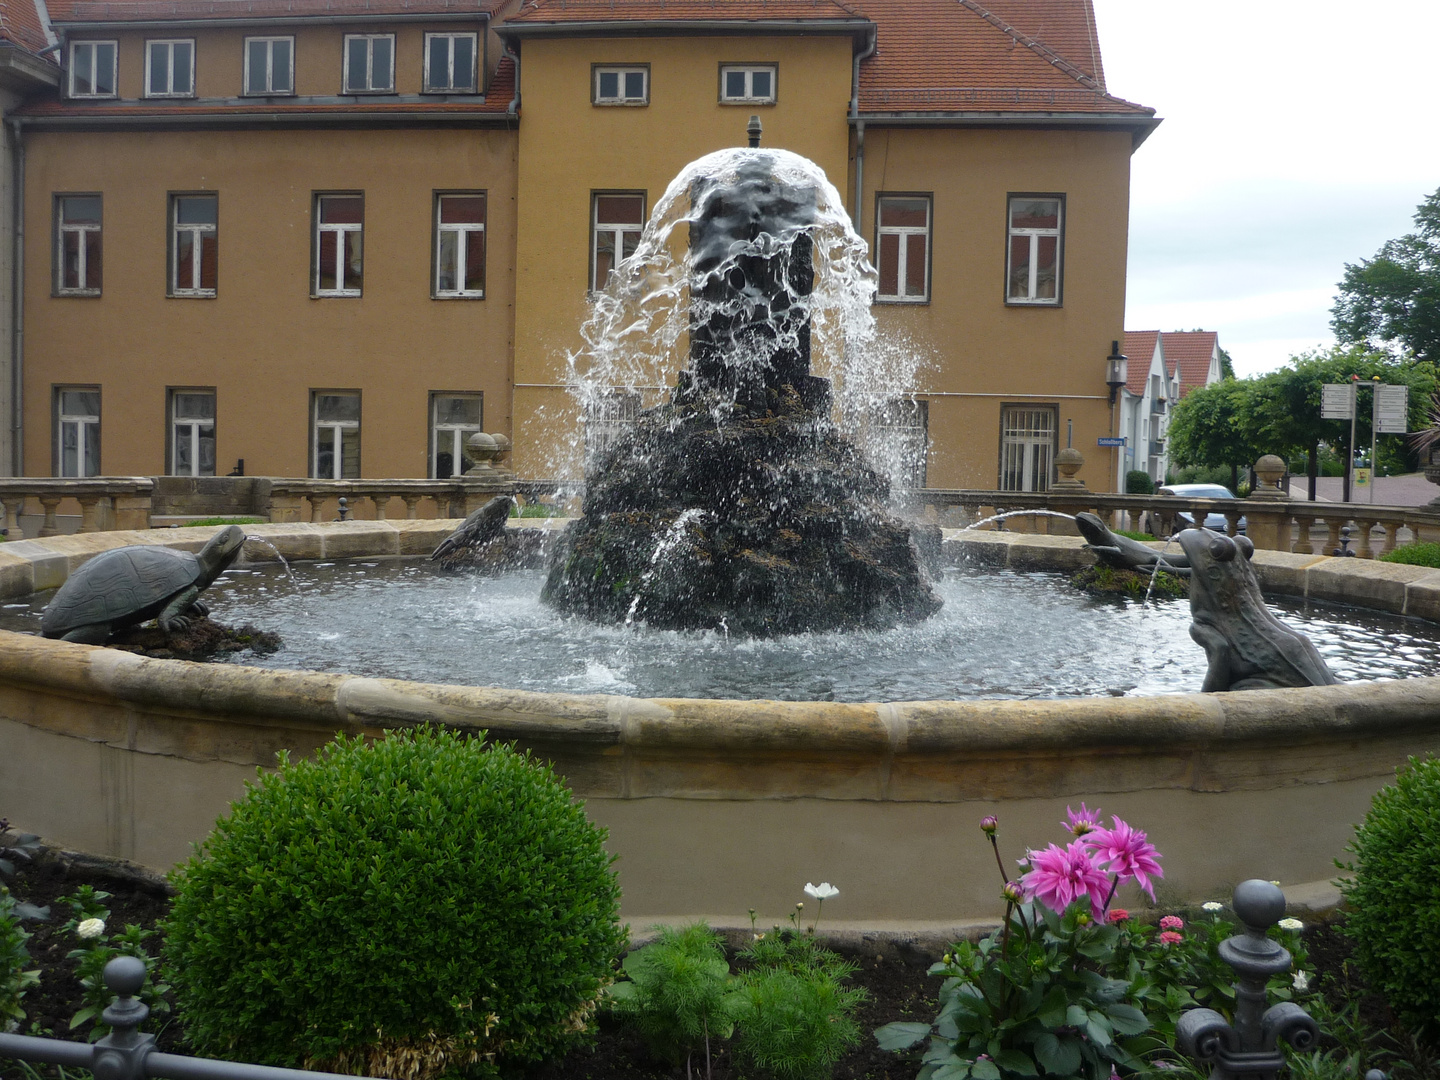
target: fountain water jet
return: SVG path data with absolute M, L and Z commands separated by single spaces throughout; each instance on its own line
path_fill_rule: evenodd
M 670 187 L 631 260 L 624 263 L 585 329 L 587 373 L 577 380 L 583 404 L 593 407 L 609 387 L 652 381 L 673 356 L 689 356 L 669 402 L 643 412 L 630 431 L 589 463 L 583 516 L 570 527 L 553 563 L 542 597 L 557 608 L 599 621 L 627 623 L 638 617 L 669 630 L 718 628 L 755 635 L 861 627 L 886 627 L 927 617 L 940 608 L 906 526 L 885 510 L 889 484 L 833 419 L 832 382 L 811 373 L 812 333 L 839 362 L 841 418 L 860 412 L 857 393 L 870 384 L 863 353 L 874 337 L 868 309 L 875 279 L 834 188 L 815 164 L 785 151 L 739 150 L 715 153 L 687 167 Z M 688 225 L 686 253 L 676 261 L 677 225 Z

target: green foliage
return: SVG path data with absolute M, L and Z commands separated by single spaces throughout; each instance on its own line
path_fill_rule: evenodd
M 1224 466 L 1236 469 L 1251 466 L 1265 450 L 1258 446 L 1252 432 L 1244 421 L 1251 381 L 1229 379 L 1192 390 L 1175 406 L 1167 435 L 1170 457 L 1176 465 Z
M 1111 531 L 1115 534 L 1139 541 L 1153 541 L 1157 539 L 1155 536 L 1147 532 L 1124 529 L 1112 529 Z
M 562 508 L 554 505 L 542 503 L 528 503 L 523 506 L 512 504 L 509 515 L 513 518 L 546 518 L 562 516 L 564 512 Z
M 702 922 L 679 929 L 661 927 L 659 940 L 628 955 L 623 965 L 628 981 L 616 983 L 608 990 L 616 1013 L 632 1022 L 654 1054 L 676 1066 L 689 1060 L 695 1051 L 704 1048 L 708 1060 L 710 1040 L 729 1038 L 744 1005 L 715 932 Z
M 1342 342 L 1396 343 L 1424 361 L 1440 362 L 1440 190 L 1435 191 L 1417 209 L 1414 219 L 1416 232 L 1386 242 L 1374 258 L 1346 265 L 1332 312 L 1331 327 Z
M 1234 480 L 1231 468 L 1226 466 L 1187 466 L 1176 469 L 1166 477 L 1166 484 L 1186 484 L 1197 483 L 1216 484 L 1229 488 Z
M 377 743 L 340 737 L 313 760 L 291 763 L 282 753 L 278 772 L 261 776 L 174 878 L 178 890 L 166 928 L 165 958 L 190 1040 L 202 1052 L 272 1065 L 302 1065 L 417 1079 L 467 1067 L 484 1072 L 495 1059 L 535 1060 L 561 1052 L 583 1034 L 625 938 L 617 920 L 619 891 L 603 836 L 550 770 L 508 746 L 485 747 L 452 731 L 421 729 L 392 733 Z
M 183 523 L 182 527 L 191 527 L 225 525 L 233 524 L 237 525 L 269 523 L 267 518 L 251 516 L 213 516 Z
M 1440 1042 L 1440 937 L 1433 929 L 1440 921 L 1440 877 L 1435 870 L 1436 851 L 1440 849 L 1440 759 L 1428 757 L 1423 761 L 1412 757 L 1398 772 L 1395 783 L 1379 790 L 1349 849 L 1354 860 L 1341 866 L 1354 876 L 1340 884 L 1350 912 L 1344 930 L 1354 943 L 1354 952 L 1372 987 L 1383 994 L 1400 1020 L 1429 1042 Z
M 1071 585 L 1083 591 L 1095 594 L 1114 594 L 1142 600 L 1147 594 L 1162 597 L 1184 597 L 1189 595 L 1188 580 L 1163 571 L 1157 572 L 1117 568 L 1101 563 L 1079 570 L 1071 579 Z
M 1127 494 L 1155 494 L 1155 483 L 1148 473 L 1142 470 L 1130 470 L 1126 473 L 1125 484 L 1125 490 Z
M 875 1032 L 882 1048 L 899 1049 L 930 1039 L 917 1080 L 1009 1080 L 1046 1074 L 1104 1079 L 1115 1069 L 1138 1070 L 1149 1042 L 1137 1038 L 1151 1026 L 1129 981 L 1104 974 L 1116 964 L 1121 930 L 1091 921 L 1089 899 L 1080 899 L 1061 915 L 1041 905 L 1023 904 L 1012 909 L 1007 927 L 976 944 L 961 942 L 930 973 L 946 977 L 940 992 L 940 1010 L 933 1024 L 892 1023 Z
M 162 1017 L 171 1010 L 165 996 L 170 986 L 154 981 L 159 961 L 150 955 L 143 943 L 156 933 L 129 923 L 120 934 L 107 933 L 105 927 L 111 913 L 104 903 L 112 895 L 87 885 L 79 888 L 74 895 L 62 899 L 72 910 L 72 917 L 60 928 L 75 935 L 81 944 L 67 954 L 67 959 L 78 961 L 76 973 L 81 985 L 83 1005 L 70 1020 L 69 1027 L 74 1029 L 88 1022 L 94 1022 L 86 1038 L 93 1043 L 112 1029 L 99 1018 L 114 997 L 103 981 L 104 968 L 109 961 L 120 956 L 135 957 L 144 963 L 147 972 L 137 997 L 151 1009 L 151 1017 Z
M 21 918 L 16 909 L 17 903 L 4 886 L 0 886 L 0 1032 L 14 1031 L 25 1017 L 22 1000 L 28 990 L 39 983 L 40 973 L 38 969 L 28 969 L 30 958 L 25 942 L 32 936 L 21 927 Z
M 1394 550 L 1380 557 L 1382 561 L 1440 568 L 1440 543 L 1419 541 L 1398 546 Z
M 41 848 L 39 837 L 34 834 L 12 832 L 8 819 L 0 818 L 0 878 L 11 878 L 15 875 L 17 863 L 31 863 Z M 12 916 L 19 920 L 33 920 L 42 921 L 48 918 L 49 908 L 16 901 L 12 899 Z M 9 894 L 4 884 L 0 881 L 0 894 Z
M 818 945 L 813 936 L 779 930 L 758 937 L 742 955 L 752 966 L 741 981 L 742 1014 L 734 1048 L 740 1061 L 760 1073 L 781 1080 L 824 1080 L 841 1057 L 861 1040 L 861 1031 L 853 1016 L 866 997 L 865 990 L 843 985 L 857 967 Z

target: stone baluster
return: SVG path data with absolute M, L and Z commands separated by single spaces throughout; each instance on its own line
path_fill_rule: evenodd
M 1226 520 L 1226 534 L 1232 537 L 1236 536 L 1239 532 L 1239 521 L 1242 515 L 1238 510 L 1236 511 L 1227 511 L 1223 514 Z
M 1330 554 L 1340 547 L 1340 531 L 1346 520 L 1345 517 L 1327 517 L 1325 523 L 1327 527 L 1327 539 L 1324 554 Z
M 1129 531 L 1141 531 L 1141 520 L 1143 513 L 1143 509 L 1131 507 L 1126 511 L 1120 511 L 1121 516 L 1128 516 L 1128 527 Z
M 1311 533 L 1315 520 L 1314 516 L 1301 516 L 1297 515 L 1294 519 L 1298 526 L 1294 552 L 1302 554 L 1315 554 Z
M 38 497 L 44 512 L 43 522 L 39 533 L 40 537 L 54 536 L 59 534 L 56 512 L 62 498 L 60 494 L 42 493 Z
M 1397 535 L 1401 522 L 1383 522 L 1384 538 L 1382 545 L 1381 555 L 1386 555 L 1393 551 L 1397 544 Z
M 1358 558 L 1367 559 L 1375 559 L 1375 554 L 1371 546 L 1372 530 L 1378 522 L 1373 518 L 1362 518 L 1356 517 L 1357 535 L 1356 554 Z
M 383 521 L 387 520 L 387 507 L 393 496 L 388 493 L 374 493 L 370 496 L 375 508 L 375 521 Z
M 23 497 L 6 497 L 3 502 L 6 515 L 7 538 L 12 541 L 25 538 L 21 521 L 25 501 Z
M 416 493 L 403 493 L 401 497 L 406 508 L 406 520 L 416 520 L 418 513 L 417 509 L 419 501 L 426 496 Z
M 81 533 L 96 532 L 100 531 L 98 519 L 98 505 L 102 496 L 96 495 L 78 495 L 77 500 L 80 504 L 82 512 L 81 523 L 77 531 Z
M 310 519 L 312 523 L 319 523 L 323 521 L 323 507 L 329 495 L 321 493 L 310 493 L 305 496 L 311 507 L 311 515 Z

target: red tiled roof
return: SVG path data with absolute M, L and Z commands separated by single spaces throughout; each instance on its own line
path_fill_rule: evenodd
M 38 53 L 52 43 L 47 38 L 35 0 L 0 0 L 0 38 L 31 52 Z M 54 63 L 54 54 L 47 54 L 47 60 Z
M 856 0 L 860 9 L 878 25 L 876 53 L 861 66 L 859 108 L 861 113 L 922 112 L 1047 112 L 1152 115 L 1154 111 L 1106 93 L 1091 0 Z
M 838 0 L 526 0 L 516 14 L 508 19 L 506 23 L 521 24 L 614 21 L 743 21 L 841 19 L 853 20 L 866 18 L 856 8 Z
M 1173 373 L 1178 369 L 1180 377 L 1182 399 L 1192 389 L 1206 385 L 1211 361 L 1218 347 L 1218 333 L 1211 331 L 1192 331 L 1188 332 L 1164 332 L 1163 345 L 1167 369 Z
M 1160 332 L 1156 331 L 1125 331 L 1122 350 L 1128 360 L 1126 389 L 1135 396 L 1143 395 Z
M 48 7 L 53 22 L 64 24 L 87 23 L 115 23 L 168 20 L 281 19 L 334 16 L 450 15 L 469 12 L 488 15 L 502 4 L 504 0 L 50 0 Z

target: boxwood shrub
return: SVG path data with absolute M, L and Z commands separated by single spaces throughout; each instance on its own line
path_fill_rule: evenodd
M 1422 761 L 1412 758 L 1399 772 L 1395 783 L 1378 791 L 1350 849 L 1354 859 L 1341 867 L 1354 873 L 1351 882 L 1341 882 L 1349 912 L 1344 926 L 1353 941 L 1355 954 L 1373 987 L 1381 992 L 1401 1021 L 1432 1044 L 1440 1043 L 1440 933 L 1440 875 L 1436 871 L 1436 854 L 1440 849 L 1440 759 L 1431 757 Z
M 489 1075 L 497 1062 L 535 1060 L 561 1052 L 583 1034 L 625 940 L 617 919 L 619 888 L 603 844 L 604 837 L 549 769 L 506 745 L 489 746 L 442 729 L 393 732 L 375 743 L 340 737 L 312 759 L 291 763 L 282 755 L 278 771 L 262 775 L 173 879 L 178 890 L 166 927 L 165 960 L 189 1041 L 203 1054 L 278 1066 L 300 1066 L 419 1080 L 442 1072 Z

